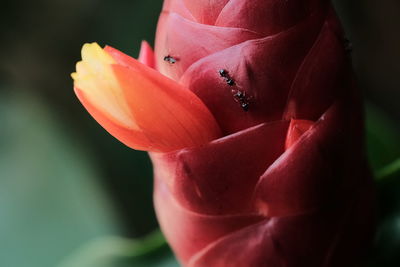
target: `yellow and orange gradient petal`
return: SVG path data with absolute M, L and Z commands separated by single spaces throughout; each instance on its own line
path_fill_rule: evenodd
M 96 42 L 82 46 L 82 60 L 76 64 L 76 72 L 72 74 L 75 91 L 79 99 L 91 115 L 111 134 L 123 143 L 134 149 L 155 152 L 167 152 L 187 147 L 201 146 L 221 136 L 220 130 L 213 116 L 201 100 L 193 93 L 174 81 L 169 79 L 153 69 L 111 47 L 101 48 Z M 144 44 L 147 51 L 145 58 L 149 61 L 151 49 Z

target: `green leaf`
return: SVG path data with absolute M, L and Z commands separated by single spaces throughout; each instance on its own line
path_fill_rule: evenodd
M 64 128 L 63 122 L 57 120 L 49 110 L 37 99 L 28 94 L 20 95 L 12 95 L 0 94 L 0 118 L 1 124 L 0 141 L 0 226 L 1 241 L 0 246 L 0 266 L 31 267 L 48 267 L 53 266 L 83 243 L 100 236 L 119 234 L 118 224 L 107 196 L 98 183 L 99 174 L 94 163 L 90 161 L 91 157 L 85 151 L 85 147 L 72 137 L 69 129 Z
M 367 102 L 366 109 L 366 122 L 367 140 L 368 156 L 373 169 L 378 177 L 380 174 L 379 172 L 386 166 L 400 157 L 400 133 L 397 124 L 393 121 L 382 111 L 377 107 Z
M 367 126 L 367 133 L 368 155 L 375 174 L 377 187 L 378 203 L 378 214 L 377 231 L 373 249 L 370 253 L 367 266 L 380 267 L 395 267 L 400 266 L 400 193 L 400 135 L 396 123 L 389 118 L 378 108 L 370 104 L 367 104 L 367 118 L 366 122 Z
M 161 232 L 158 230 L 141 240 L 136 240 L 119 237 L 105 237 L 91 241 L 82 247 L 57 267 L 131 267 L 138 266 L 161 267 L 175 267 L 179 266 L 167 244 Z
M 397 175 L 398 178 L 400 175 L 400 158 L 398 158 L 398 159 L 383 168 L 377 172 L 377 178 L 379 179 L 383 179 L 396 175 Z

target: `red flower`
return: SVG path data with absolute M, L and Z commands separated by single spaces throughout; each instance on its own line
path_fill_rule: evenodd
M 77 63 L 77 72 L 72 74 L 75 81 L 75 92 L 82 103 L 96 120 L 108 131 L 126 145 L 135 149 L 160 152 L 165 152 L 185 147 L 198 146 L 208 142 L 220 136 L 220 130 L 212 115 L 197 96 L 179 84 L 169 79 L 143 64 L 110 47 L 102 49 L 95 43 L 85 45 L 82 49 L 82 61 Z M 153 61 L 152 53 L 144 42 L 140 60 L 150 65 Z
M 325 0 L 216 0 L 210 1 L 166 0 L 160 18 L 156 41 L 155 58 L 147 44 L 143 44 L 140 61 L 157 70 L 168 78 L 109 47 L 103 50 L 93 45 L 83 48 L 83 63 L 77 64 L 77 74 L 73 74 L 77 95 L 95 119 L 112 134 L 130 147 L 150 151 L 155 171 L 155 206 L 161 227 L 181 263 L 187 266 L 247 266 L 324 267 L 353 266 L 368 245 L 373 227 L 373 190 L 364 151 L 362 109 L 358 90 L 354 85 L 343 33 L 329 1 Z

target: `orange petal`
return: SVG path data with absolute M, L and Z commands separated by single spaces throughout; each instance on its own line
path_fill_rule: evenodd
M 305 120 L 300 120 L 292 119 L 290 123 L 286 139 L 285 148 L 288 149 L 297 142 L 300 137 L 307 131 L 311 128 L 310 127 L 315 123 L 313 121 Z
M 82 54 L 83 61 L 77 63 L 77 72 L 72 74 L 74 81 L 76 94 L 82 103 L 89 112 L 105 129 L 122 142 L 131 148 L 156 152 L 166 152 L 182 148 L 202 145 L 220 136 L 220 130 L 214 118 L 210 112 L 197 96 L 174 81 L 167 78 L 156 71 L 134 59 L 116 50 L 109 47 L 102 49 L 95 43 L 83 45 Z
M 206 143 L 220 136 L 220 130 L 215 120 L 209 111 L 199 98 L 191 92 L 172 80 L 145 66 L 136 61 L 137 65 L 135 69 L 126 67 L 119 65 L 113 65 L 114 72 L 119 81 L 137 124 L 146 134 L 152 140 L 157 140 L 160 144 L 171 147 L 171 150 L 187 147 L 198 146 Z
M 84 92 L 87 98 L 110 119 L 114 120 L 125 127 L 133 129 L 139 130 L 133 118 L 122 91 L 112 69 L 112 65 L 117 62 L 96 43 L 91 44 L 85 44 L 82 49 L 82 60 L 76 64 L 76 72 L 71 75 L 74 80 L 74 86 Z
M 83 91 L 75 87 L 74 89 L 76 94 L 78 98 L 82 104 L 87 110 L 92 117 L 105 129 L 112 135 L 120 141 L 129 147 L 139 150 L 147 150 L 149 142 L 148 138 L 142 132 L 133 130 L 125 127 L 116 122 L 108 117 L 107 115 L 94 105 L 90 101 Z

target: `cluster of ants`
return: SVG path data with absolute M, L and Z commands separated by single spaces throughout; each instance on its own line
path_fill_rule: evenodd
M 249 99 L 244 91 L 239 90 L 235 88 L 234 87 L 231 91 L 233 95 L 234 100 L 238 103 L 239 103 L 242 108 L 244 111 L 248 111 L 249 107 Z M 221 77 L 226 81 L 227 85 L 233 87 L 236 85 L 235 81 L 231 78 L 227 70 L 221 68 L 218 72 L 220 76 Z M 177 61 L 177 59 L 169 55 L 166 55 L 163 60 L 171 64 L 175 64 Z
M 248 111 L 249 107 L 249 97 L 247 97 L 245 92 L 235 88 L 232 88 L 231 91 L 233 95 L 235 101 L 238 102 L 244 111 Z M 230 76 L 227 70 L 221 68 L 218 72 L 220 76 L 224 79 L 228 86 L 234 87 L 236 84 L 235 82 Z M 345 50 L 347 53 L 351 53 L 353 49 L 353 45 L 349 39 L 345 38 L 344 39 L 344 46 Z M 175 64 L 177 61 L 177 59 L 169 55 L 168 55 L 164 57 L 164 61 L 165 61 L 171 64 Z
M 249 107 L 249 98 L 247 97 L 245 92 L 237 89 L 235 88 L 236 89 L 232 89 L 231 91 L 236 102 L 238 102 L 244 111 L 248 111 Z M 235 86 L 236 85 L 235 81 L 231 78 L 227 70 L 223 69 L 222 69 L 218 71 L 220 76 L 226 81 L 227 85 L 231 86 Z

